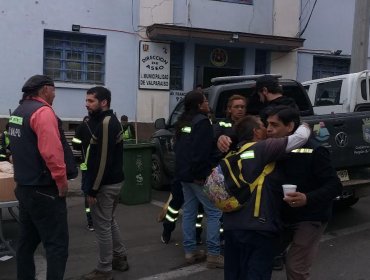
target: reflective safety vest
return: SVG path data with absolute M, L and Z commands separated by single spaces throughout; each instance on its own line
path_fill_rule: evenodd
M 218 123 L 221 127 L 230 128 L 232 127 L 232 123 L 223 121 L 221 121 Z
M 123 138 L 124 140 L 128 140 L 134 138 L 132 137 L 132 133 L 130 127 L 131 126 L 127 126 L 127 129 L 123 131 Z

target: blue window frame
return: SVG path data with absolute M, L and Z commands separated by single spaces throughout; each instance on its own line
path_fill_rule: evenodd
M 56 81 L 76 83 L 100 84 L 104 84 L 105 74 L 105 50 L 106 40 L 105 36 L 66 32 L 63 32 L 44 30 L 44 61 L 43 70 L 44 74 L 49 76 Z

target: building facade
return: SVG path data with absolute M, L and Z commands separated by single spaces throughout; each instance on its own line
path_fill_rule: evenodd
M 25 1 L 4 0 L 1 4 L 0 21 L 7 24 L 0 24 L 1 71 L 0 80 L 3 92 L 0 96 L 0 117 L 5 118 L 15 109 L 21 96 L 21 87 L 31 75 L 43 73 L 55 78 L 57 92 L 54 107 L 57 114 L 65 121 L 80 121 L 86 113 L 84 109 L 86 89 L 96 85 L 107 86 L 112 92 L 112 109 L 119 115 L 126 114 L 130 120 L 148 124 L 160 117 L 166 118 L 177 102 L 189 91 L 198 85 L 210 86 L 210 79 L 216 76 L 269 73 L 280 73 L 285 77 L 303 81 L 312 78 L 312 71 L 324 57 L 339 57 L 327 50 L 342 50 L 341 58 L 350 54 L 350 45 L 354 4 L 349 1 L 341 0 L 343 13 L 347 10 L 348 16 L 328 20 L 323 10 L 330 9 L 330 17 L 339 10 L 329 8 L 331 0 L 318 2 L 304 33 L 300 35 L 315 1 L 277 0 L 135 0 L 102 1 L 98 0 L 62 1 L 49 0 Z M 338 24 L 343 33 L 339 39 L 333 35 L 333 23 Z M 343 28 L 346 23 L 348 28 Z

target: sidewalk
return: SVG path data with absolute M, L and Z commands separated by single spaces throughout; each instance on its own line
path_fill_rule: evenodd
M 156 222 L 156 218 L 160 208 L 158 204 L 167 200 L 169 192 L 153 192 L 153 203 L 129 206 L 120 204 L 117 208 L 116 218 L 121 230 L 128 252 L 129 272 L 114 272 L 114 279 L 183 279 L 203 279 L 207 278 L 215 280 L 223 279 L 223 270 L 209 270 L 205 268 L 205 263 L 199 265 L 187 266 L 184 259 L 184 254 L 181 243 L 181 223 L 179 223 L 174 232 L 170 243 L 166 245 L 161 243 L 160 238 L 162 231 L 162 224 Z M 71 182 L 69 194 L 67 199 L 68 207 L 68 218 L 70 239 L 69 254 L 66 271 L 65 279 L 70 280 L 78 279 L 84 274 L 95 268 L 97 257 L 97 246 L 94 232 L 89 232 L 86 228 L 86 218 L 84 212 L 83 198 L 79 188 L 79 178 Z M 15 258 L 4 262 L 0 262 L 0 280 L 16 279 L 16 269 Z M 42 246 L 38 247 L 35 257 L 39 280 L 45 279 L 46 263 Z M 16 231 L 16 224 L 12 223 L 13 236 Z M 189 278 L 192 274 L 195 278 Z

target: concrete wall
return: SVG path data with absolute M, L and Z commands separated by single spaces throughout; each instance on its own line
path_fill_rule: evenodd
M 72 24 L 82 25 L 81 33 L 96 34 L 106 36 L 106 75 L 105 84 L 112 92 L 112 108 L 118 115 L 125 114 L 132 120 L 135 114 L 137 79 L 138 36 L 133 34 L 132 17 L 137 18 L 137 11 L 131 7 L 131 1 L 120 0 L 112 1 L 108 5 L 106 1 L 94 0 L 79 0 L 51 1 L 40 0 L 36 1 L 1 1 L 0 23 L 0 32 L 1 36 L 0 47 L 2 53 L 0 57 L 0 83 L 2 87 L 2 93 L 0 97 L 0 116 L 8 115 L 8 109 L 15 109 L 21 96 L 21 88 L 27 78 L 35 74 L 43 73 L 43 48 L 44 30 L 71 31 Z M 81 119 L 86 113 L 84 102 L 86 89 L 93 85 L 70 84 L 58 83 L 54 107 L 57 114 L 64 119 Z

